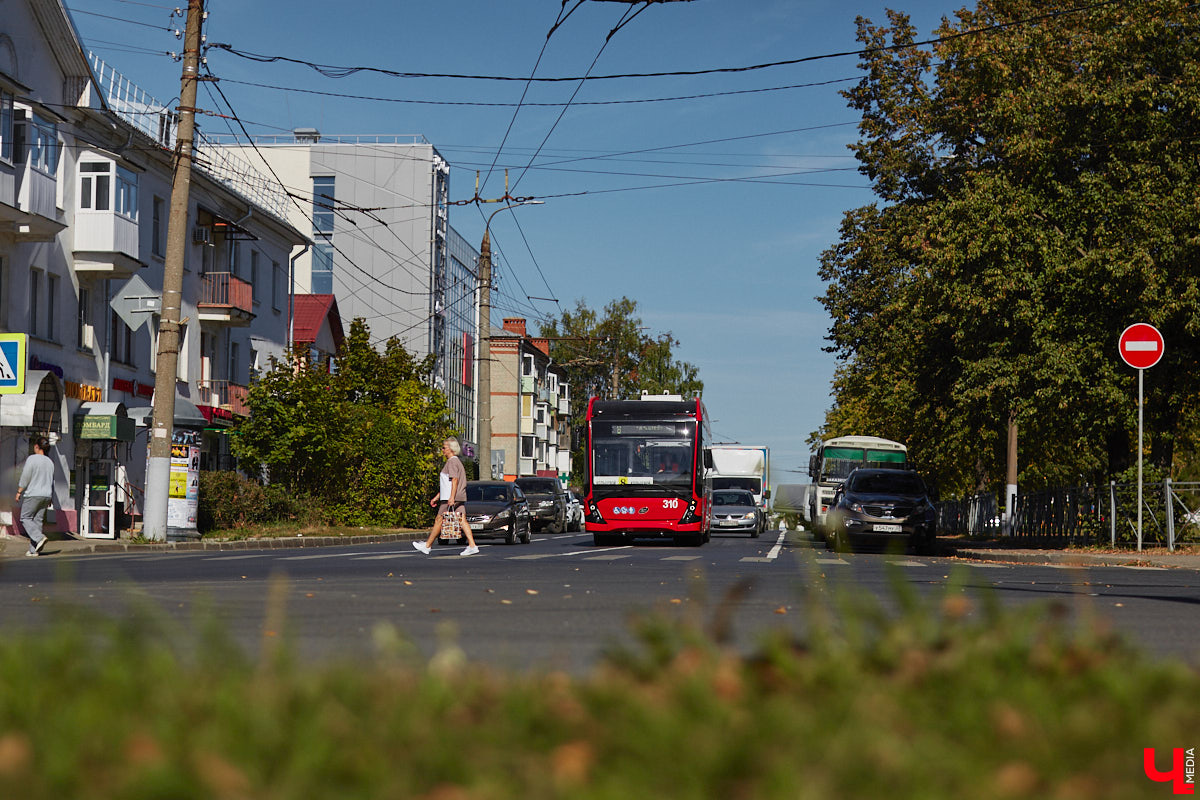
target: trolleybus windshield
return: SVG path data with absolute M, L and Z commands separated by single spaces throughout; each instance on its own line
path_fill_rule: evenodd
M 691 421 L 603 421 L 593 420 L 591 424 L 592 450 L 592 485 L 658 485 L 678 487 L 691 487 L 696 437 L 696 423 Z

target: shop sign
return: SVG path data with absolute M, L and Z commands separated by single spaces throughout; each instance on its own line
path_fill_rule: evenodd
M 112 389 L 147 398 L 152 397 L 154 390 L 154 384 L 143 384 L 135 380 L 114 378 L 112 382 Z
M 74 424 L 74 435 L 77 440 L 108 440 L 133 441 L 134 435 L 134 421 L 130 418 L 113 415 L 80 415 L 75 417 Z
M 201 405 L 197 405 L 197 408 L 206 419 L 211 423 L 222 422 L 232 424 L 234 416 L 231 410 L 215 406 Z
M 60 380 L 64 380 L 64 371 L 62 367 L 56 364 L 41 361 L 36 355 L 30 355 L 30 368 L 36 370 L 44 370 L 56 375 Z
M 102 402 L 102 387 L 68 381 L 64 381 L 66 397 L 81 400 L 87 402 Z

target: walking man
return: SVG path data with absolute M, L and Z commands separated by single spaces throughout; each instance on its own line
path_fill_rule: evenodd
M 46 511 L 50 504 L 53 488 L 54 466 L 52 461 L 46 454 L 49 448 L 49 442 L 45 437 L 39 436 L 33 440 L 34 453 L 28 457 L 24 465 L 19 481 L 16 499 L 20 506 L 20 517 L 23 528 L 31 541 L 26 556 L 39 556 L 46 542 L 46 538 L 43 528 Z

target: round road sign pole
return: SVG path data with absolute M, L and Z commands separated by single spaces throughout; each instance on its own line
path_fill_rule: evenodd
M 1138 368 L 1138 469 L 1137 514 L 1137 533 L 1138 551 L 1141 552 L 1143 548 L 1143 433 L 1143 383 L 1144 369 Z
M 1119 337 L 1118 346 L 1120 356 L 1127 365 L 1138 370 L 1138 441 L 1137 462 L 1138 466 L 1137 513 L 1137 540 L 1139 553 L 1143 548 L 1143 413 L 1144 401 L 1143 388 L 1144 370 L 1154 366 L 1160 361 L 1165 350 L 1165 343 L 1161 334 L 1154 326 L 1147 323 L 1134 323 L 1126 328 Z

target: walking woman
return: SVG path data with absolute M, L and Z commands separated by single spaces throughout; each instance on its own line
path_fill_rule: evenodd
M 444 517 L 448 513 L 457 515 L 459 524 L 467 536 L 468 546 L 460 554 L 464 556 L 479 554 L 465 511 L 466 493 L 466 477 L 465 468 L 458 457 L 461 450 L 458 440 L 451 437 L 442 443 L 442 453 L 446 461 L 439 475 L 440 492 L 431 499 L 431 505 L 437 505 L 437 514 L 432 531 L 426 542 L 413 542 L 413 547 L 424 554 L 429 554 L 442 529 Z

